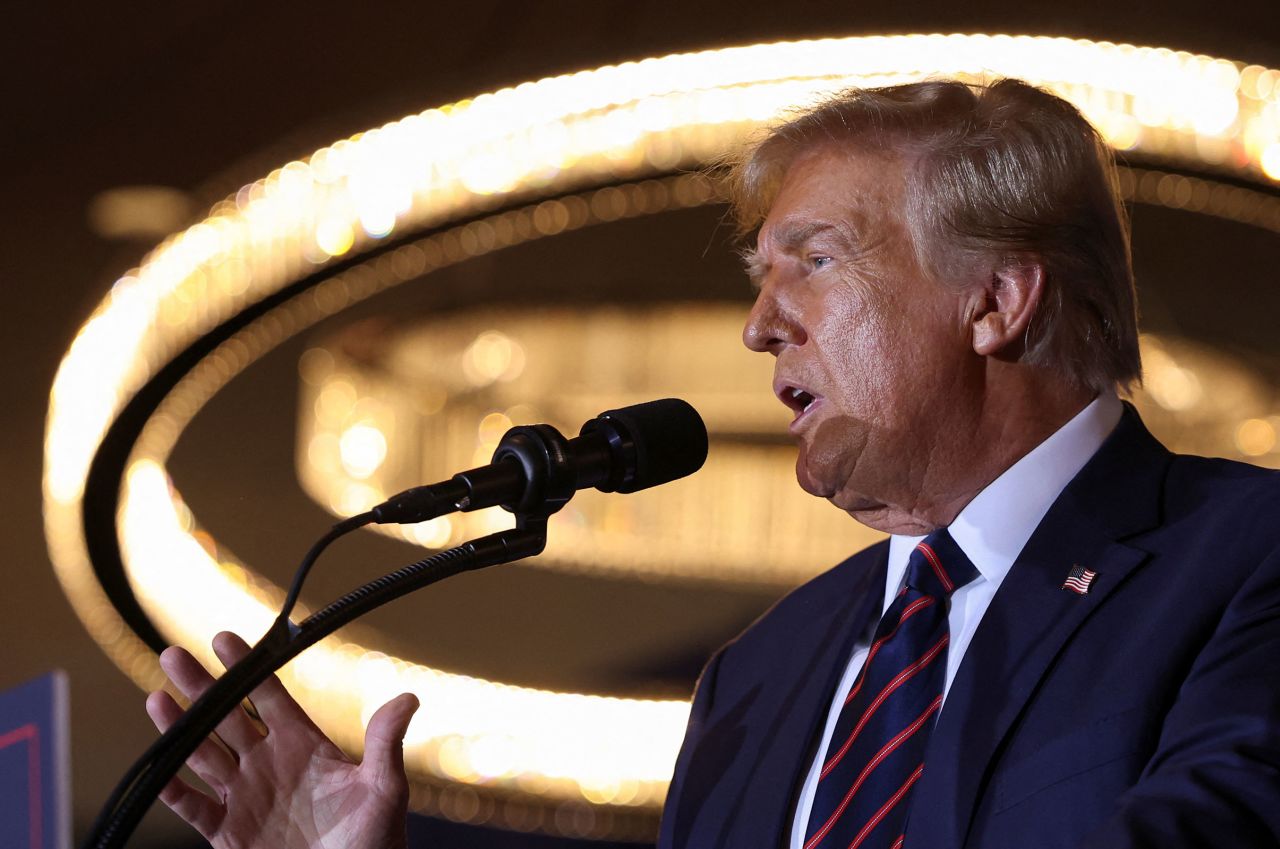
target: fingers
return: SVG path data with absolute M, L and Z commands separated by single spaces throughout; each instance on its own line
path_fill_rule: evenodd
M 250 697 L 254 708 L 267 726 L 294 726 L 304 722 L 308 728 L 312 726 L 311 721 L 276 676 L 272 675 L 254 689 Z M 229 667 L 249 653 L 250 647 L 242 638 L 233 633 L 224 631 L 214 636 L 213 645 L 215 653 L 222 662 Z
M 207 840 L 212 841 L 226 813 L 225 807 L 187 784 L 175 776 L 162 790 L 159 795 L 160 800 L 195 829 Z
M 373 714 L 366 729 L 364 758 L 361 769 L 367 772 L 384 787 L 398 788 L 405 785 L 403 753 L 403 739 L 412 718 L 419 706 L 419 700 L 412 694 L 406 692 L 386 703 Z
M 180 647 L 169 647 L 160 656 L 160 666 L 177 689 L 190 700 L 194 701 L 202 695 L 215 680 L 193 656 Z M 233 710 L 217 727 L 217 733 L 230 748 L 237 752 L 244 752 L 264 738 L 242 710 Z
M 231 754 L 211 740 L 205 739 L 188 758 L 187 763 L 197 775 L 216 789 L 221 788 L 237 769 L 237 763 Z M 159 731 L 165 732 L 184 714 L 183 708 L 167 693 L 162 691 L 150 693 L 146 701 L 146 711 Z
M 229 753 L 211 740 L 205 739 L 188 758 L 187 765 L 203 780 L 216 790 L 221 791 L 227 784 L 237 769 L 237 763 Z M 150 693 L 146 701 L 146 710 L 156 727 L 163 733 L 182 716 L 183 710 L 168 693 L 161 691 Z

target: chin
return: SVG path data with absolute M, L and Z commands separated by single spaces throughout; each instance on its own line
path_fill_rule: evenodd
M 868 497 L 843 493 L 827 497 L 830 503 L 847 513 L 858 522 L 874 530 L 889 534 L 909 536 L 917 536 L 926 535 L 936 529 L 938 525 L 908 511 Z
M 874 530 L 893 535 L 914 536 L 924 536 L 935 530 L 937 526 L 890 507 L 881 505 L 862 509 L 856 508 L 842 508 L 853 518 L 860 523 Z
M 796 462 L 795 471 L 797 482 L 801 489 L 808 494 L 821 498 L 829 498 L 833 496 L 836 490 L 832 487 L 828 487 L 823 484 L 817 475 L 812 472 L 806 462 L 806 453 L 805 448 L 801 446 Z

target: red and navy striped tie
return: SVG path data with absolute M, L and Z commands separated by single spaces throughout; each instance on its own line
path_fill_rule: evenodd
M 944 528 L 929 535 L 910 555 L 904 587 L 881 618 L 864 665 L 841 710 L 824 760 L 806 832 L 805 849 L 899 849 L 903 844 L 912 789 L 923 773 L 925 748 L 942 702 L 949 639 L 948 600 L 952 591 L 976 578 L 976 569 Z

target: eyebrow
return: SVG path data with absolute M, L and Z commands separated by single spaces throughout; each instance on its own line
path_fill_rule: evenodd
M 773 239 L 783 251 L 793 252 L 818 235 L 833 231 L 838 234 L 842 241 L 848 241 L 841 229 L 832 223 L 821 221 L 812 221 L 808 222 L 783 222 L 775 232 Z
M 801 222 L 782 222 L 774 231 L 770 239 L 785 253 L 795 253 L 816 236 L 833 232 L 841 244 L 849 252 L 853 251 L 854 246 L 845 229 L 833 223 L 825 221 L 815 221 Z M 756 247 L 741 250 L 740 257 L 753 287 L 758 288 L 771 265 Z
M 755 247 L 742 249 L 739 254 L 740 258 L 743 263 L 745 271 L 753 288 L 760 289 L 764 278 L 768 271 L 769 264 Z

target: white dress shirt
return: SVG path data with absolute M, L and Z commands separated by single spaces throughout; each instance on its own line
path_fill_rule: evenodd
M 943 696 L 947 693 L 981 619 L 1016 558 L 1059 494 L 1095 453 L 1119 421 L 1123 408 L 1116 394 L 1104 393 L 980 492 L 966 505 L 949 527 L 950 534 L 978 570 L 978 578 L 954 591 L 949 601 L 948 623 L 950 636 Z M 874 632 L 874 624 L 855 646 L 830 706 L 821 742 L 798 798 L 791 833 L 790 849 L 803 849 L 805 833 L 821 769 L 842 705 L 864 664 Z M 911 551 L 923 537 L 891 536 L 882 615 L 902 587 Z

